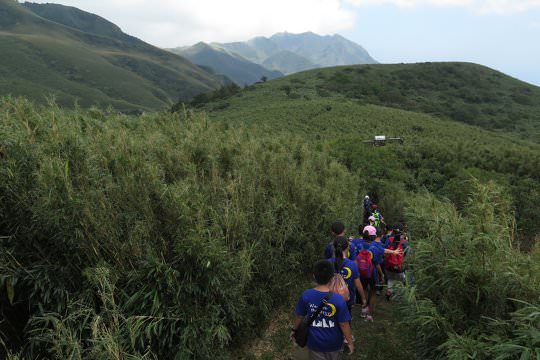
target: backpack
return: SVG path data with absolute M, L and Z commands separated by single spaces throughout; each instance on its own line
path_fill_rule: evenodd
M 367 249 L 363 249 L 363 250 L 359 252 L 356 258 L 356 262 L 359 270 L 360 275 L 362 278 L 369 279 L 372 277 L 374 268 L 372 260 L 373 260 L 373 253 Z
M 381 223 L 382 217 L 381 213 L 377 210 L 374 210 L 372 213 L 372 215 L 375 219 L 374 224 L 373 226 L 377 228 L 378 227 L 380 227 Z
M 335 273 L 328 285 L 330 292 L 335 293 L 341 295 L 344 299 L 345 301 L 349 301 L 350 297 L 349 289 L 342 275 L 338 273 Z
M 403 257 L 404 259 L 403 250 L 403 244 L 405 241 L 405 239 L 402 239 L 400 235 L 398 245 L 396 248 L 397 250 L 401 250 L 401 254 L 389 254 L 385 261 L 385 265 L 386 269 L 392 272 L 400 273 L 403 272 Z M 396 240 L 396 236 L 389 239 L 390 243 L 389 247 Z

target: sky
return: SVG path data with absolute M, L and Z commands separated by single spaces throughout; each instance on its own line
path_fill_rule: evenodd
M 33 2 L 54 2 L 77 7 L 83 10 L 97 14 L 118 25 L 125 32 L 159 47 L 173 47 L 191 45 L 200 41 L 213 42 L 244 41 L 256 36 L 269 36 L 277 32 L 287 31 L 293 33 L 311 31 L 323 35 L 340 34 L 361 45 L 380 63 L 403 63 L 433 61 L 466 61 L 485 65 L 530 83 L 540 86 L 540 0 L 44 0 L 33 0 Z

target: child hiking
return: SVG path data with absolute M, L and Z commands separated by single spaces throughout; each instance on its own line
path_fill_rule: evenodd
M 341 275 L 345 281 L 349 290 L 349 297 L 347 304 L 349 311 L 351 311 L 353 306 L 356 302 L 356 291 L 358 291 L 362 304 L 365 306 L 367 302 L 366 297 L 361 284 L 358 268 L 356 263 L 348 258 L 349 250 L 349 243 L 347 238 L 341 236 L 336 238 L 334 245 L 335 258 L 330 259 L 334 266 L 334 272 Z
M 405 277 L 403 265 L 404 253 L 407 249 L 408 245 L 408 241 L 406 237 L 401 234 L 401 226 L 395 225 L 393 232 L 393 236 L 389 238 L 388 250 L 394 251 L 385 258 L 385 265 L 388 282 L 388 286 L 386 295 L 386 299 L 390 300 L 395 291 L 396 285 L 400 283 L 405 284 Z
M 314 288 L 304 291 L 297 303 L 295 311 L 296 316 L 291 338 L 298 340 L 297 338 L 303 323 L 308 329 L 306 344 L 309 350 L 309 360 L 338 360 L 343 352 L 344 338 L 348 340 L 346 344 L 349 350 L 349 355 L 354 353 L 354 345 L 349 321 L 351 320 L 350 314 L 345 301 L 341 295 L 331 293 L 328 285 L 334 274 L 334 265 L 326 260 L 319 260 L 313 267 L 314 278 L 317 284 Z
M 346 229 L 344 224 L 340 221 L 337 221 L 331 224 L 331 236 L 332 240 L 329 242 L 325 248 L 324 254 L 324 258 L 326 259 L 330 259 L 335 256 L 334 255 L 334 242 L 337 236 L 344 236 Z

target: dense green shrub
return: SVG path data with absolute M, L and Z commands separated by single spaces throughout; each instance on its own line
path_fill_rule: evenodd
M 119 354 L 128 358 L 227 358 L 226 347 L 256 333 L 295 280 L 318 254 L 324 243 L 328 224 L 337 217 L 348 219 L 357 178 L 322 152 L 301 138 L 290 134 L 270 134 L 258 129 L 209 123 L 204 114 L 161 114 L 137 117 L 109 114 L 96 118 L 92 112 L 65 112 L 53 106 L 37 110 L 30 102 L 5 99 L 0 102 L 0 137 L 4 156 L 0 160 L 0 234 L 5 237 L 0 245 L 0 270 L 1 288 L 14 290 L 13 306 L 23 303 L 29 311 L 27 318 L 14 316 L 2 324 L 5 337 L 18 323 L 30 321 L 21 336 L 25 345 L 21 353 L 28 358 L 41 357 L 107 359 Z
M 412 262 L 415 285 L 408 288 L 405 323 L 409 325 L 411 334 L 420 358 L 439 359 L 533 359 L 540 357 L 540 259 L 538 250 L 528 254 L 521 253 L 513 247 L 514 228 L 507 194 L 492 182 L 485 185 L 476 183 L 461 216 L 452 204 L 440 201 L 427 193 L 413 198 L 407 214 L 410 229 L 414 236 L 414 257 Z

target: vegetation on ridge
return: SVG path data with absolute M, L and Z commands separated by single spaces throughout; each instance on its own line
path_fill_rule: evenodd
M 348 67 L 313 71 L 240 89 L 226 88 L 200 100 L 208 115 L 179 105 L 176 112 L 131 117 L 98 110 L 62 110 L 53 104 L 41 108 L 23 99 L 4 98 L 0 102 L 0 284 L 4 321 L 0 325 L 0 336 L 11 354 L 20 358 L 71 358 L 110 359 L 120 356 L 137 359 L 174 358 L 234 358 L 230 351 L 262 328 L 324 248 L 329 223 L 339 217 L 353 230 L 361 217 L 360 197 L 369 191 L 375 194 L 387 220 L 408 222 L 415 256 L 412 264 L 417 285 L 409 288 L 403 313 L 408 317 L 416 352 L 426 358 L 510 359 L 537 356 L 539 289 L 538 248 L 540 188 L 540 145 L 512 134 L 504 135 L 441 117 L 372 104 L 320 85 Z M 404 136 L 405 145 L 367 146 L 361 141 L 380 134 Z
M 216 89 L 225 84 L 227 80 L 209 73 L 178 56 L 152 46 L 123 33 L 113 24 L 97 16 L 71 7 L 49 4 L 31 4 L 26 7 L 15 2 L 0 2 L 0 26 L 3 30 L 0 34 L 0 95 L 24 96 L 42 104 L 47 103 L 47 97 L 55 96 L 59 104 L 65 107 L 81 106 L 87 108 L 95 105 L 104 108 L 110 106 L 123 112 L 136 111 L 164 110 L 179 99 L 188 100 L 198 93 Z M 30 10 L 35 10 L 39 15 Z

